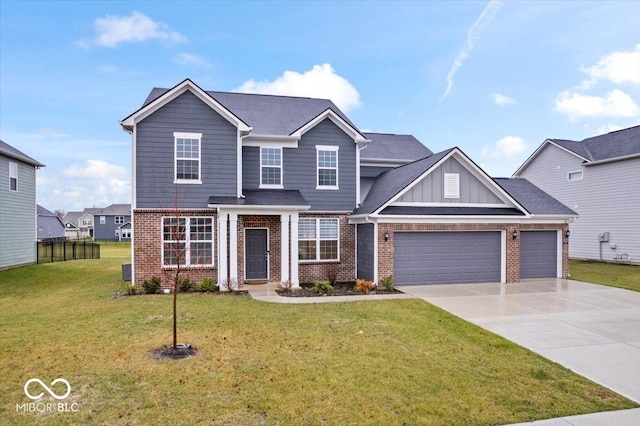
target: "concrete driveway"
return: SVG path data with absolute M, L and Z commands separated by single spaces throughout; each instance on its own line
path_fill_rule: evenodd
M 566 367 L 636 402 L 640 402 L 640 293 L 632 291 L 569 280 L 551 279 L 536 279 L 514 284 L 472 284 L 401 286 L 402 291 L 423 299 L 474 324 L 491 331 Z

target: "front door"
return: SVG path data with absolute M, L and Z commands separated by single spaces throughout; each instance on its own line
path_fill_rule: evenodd
M 264 280 L 268 278 L 267 269 L 268 254 L 267 245 L 267 229 L 245 229 L 245 254 L 246 276 L 246 280 Z

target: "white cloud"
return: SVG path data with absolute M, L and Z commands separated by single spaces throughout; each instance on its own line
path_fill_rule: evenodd
M 467 58 L 474 47 L 476 42 L 479 40 L 485 28 L 493 19 L 502 6 L 502 1 L 491 0 L 484 9 L 474 24 L 469 28 L 467 36 L 467 43 L 458 53 L 446 78 L 447 86 L 445 91 L 441 98 L 442 101 L 449 93 L 453 86 L 453 78 L 456 72 L 462 67 L 463 61 Z
M 127 171 L 125 167 L 114 165 L 101 160 L 95 160 L 89 159 L 83 166 L 71 166 L 63 170 L 63 175 L 67 177 L 94 180 L 99 180 L 112 179 L 127 176 Z
M 107 47 L 115 47 L 121 43 L 132 42 L 140 42 L 148 40 L 159 40 L 167 44 L 172 44 L 186 42 L 187 38 L 176 31 L 171 29 L 166 23 L 155 21 L 140 12 L 134 11 L 130 16 L 122 16 L 108 15 L 103 18 L 98 18 L 93 22 L 97 33 L 93 40 L 82 40 L 76 43 L 79 47 L 90 47 L 93 45 Z
M 502 106 L 514 104 L 516 103 L 514 99 L 508 96 L 498 93 L 492 93 L 489 97 L 490 100 L 497 105 Z
M 602 135 L 608 133 L 623 129 L 626 126 L 622 126 L 614 124 L 605 124 L 607 125 L 600 126 L 597 130 L 597 131 L 594 135 L 594 136 L 598 135 Z
M 361 105 L 359 93 L 349 81 L 337 74 L 329 63 L 319 65 L 314 65 L 312 69 L 303 73 L 292 71 L 285 71 L 282 76 L 272 81 L 257 82 L 252 79 L 233 90 L 237 92 L 295 96 L 302 96 L 331 99 L 340 109 L 346 112 Z
M 572 121 L 582 117 L 632 117 L 640 114 L 640 108 L 629 95 L 618 89 L 614 89 L 604 97 L 578 94 L 574 92 L 566 91 L 559 94 L 555 101 L 554 110 L 568 116 Z
M 492 158 L 513 157 L 525 151 L 526 147 L 526 143 L 522 138 L 515 136 L 506 136 L 497 141 L 494 146 L 490 148 L 487 146 L 483 147 L 482 154 L 481 154 L 483 158 Z
M 177 55 L 174 59 L 179 65 L 186 66 L 191 66 L 208 67 L 210 66 L 209 62 L 205 59 L 199 56 L 183 52 Z
M 640 84 L 640 43 L 631 51 L 615 51 L 603 57 L 594 65 L 590 67 L 582 67 L 581 71 L 588 75 L 589 79 L 582 82 L 580 88 L 587 88 L 591 87 L 601 80 L 607 80 L 617 84 L 628 83 Z

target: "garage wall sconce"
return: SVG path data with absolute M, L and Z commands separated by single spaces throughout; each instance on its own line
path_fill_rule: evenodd
M 389 236 L 388 232 L 385 232 L 384 237 L 384 241 L 387 242 L 389 237 Z
M 518 231 L 516 230 L 514 230 L 512 234 L 512 240 L 516 240 L 518 237 Z
M 568 229 L 565 234 L 565 238 L 566 236 L 567 240 L 570 236 L 570 232 Z

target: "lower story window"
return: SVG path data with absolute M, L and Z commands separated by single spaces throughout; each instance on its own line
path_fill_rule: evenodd
M 213 218 L 209 217 L 164 217 L 163 222 L 162 246 L 163 262 L 164 266 L 213 266 Z
M 339 220 L 336 218 L 301 218 L 299 221 L 298 234 L 299 260 L 315 261 L 322 260 L 339 260 Z

